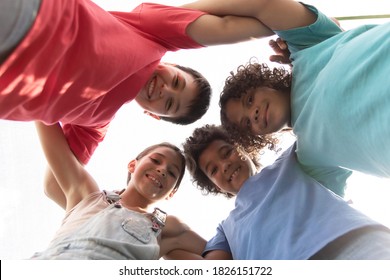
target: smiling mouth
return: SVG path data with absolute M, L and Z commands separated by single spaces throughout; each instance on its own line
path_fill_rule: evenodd
M 241 169 L 241 167 L 238 167 L 230 176 L 228 182 L 231 182 L 238 174 Z
M 155 89 L 157 81 L 157 77 L 155 76 L 150 82 L 147 89 L 147 97 L 149 100 L 152 99 L 153 93 Z
M 159 180 L 153 176 L 148 174 L 147 176 L 153 183 L 157 188 L 162 189 L 163 187 L 161 182 L 159 181 L 161 180 Z
M 268 124 L 267 114 L 268 112 L 269 105 L 268 103 L 264 106 L 263 111 L 262 119 L 263 127 L 266 128 L 267 128 Z

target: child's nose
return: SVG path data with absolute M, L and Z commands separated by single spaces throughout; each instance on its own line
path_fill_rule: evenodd
M 161 87 L 159 97 L 162 98 L 166 96 L 170 96 L 168 95 L 172 94 L 173 90 L 169 87 L 165 85 L 161 85 L 163 86 Z
M 230 166 L 230 162 L 226 161 L 223 163 L 223 171 L 225 174 L 228 170 Z
M 159 173 L 164 177 L 166 177 L 166 170 L 164 168 L 160 168 L 156 171 Z
M 253 111 L 252 114 L 252 118 L 251 118 L 254 123 L 257 123 L 258 122 L 259 114 L 259 109 L 257 109 Z

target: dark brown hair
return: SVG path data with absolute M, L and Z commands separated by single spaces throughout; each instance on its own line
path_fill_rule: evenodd
M 253 90 L 259 87 L 268 87 L 277 90 L 285 91 L 287 95 L 291 89 L 291 73 L 282 67 L 270 69 L 266 63 L 257 63 L 256 59 L 252 59 L 245 65 L 240 65 L 237 69 L 236 73 L 231 72 L 231 75 L 226 79 L 224 87 L 220 97 L 219 106 L 220 104 L 220 116 L 222 125 L 228 132 L 235 142 L 240 143 L 249 154 L 258 152 L 267 146 L 270 150 L 276 150 L 278 141 L 276 134 L 260 135 L 255 135 L 247 130 L 244 131 L 241 127 L 230 122 L 226 114 L 226 104 L 231 99 L 239 99 L 244 95 Z

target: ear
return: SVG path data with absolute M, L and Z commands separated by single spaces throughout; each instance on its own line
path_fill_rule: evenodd
M 171 191 L 171 193 L 164 199 L 168 200 L 172 198 L 178 189 L 176 188 Z
M 134 172 L 136 165 L 136 160 L 134 159 L 128 163 L 128 172 L 130 173 L 134 173 Z
M 145 114 L 149 116 L 158 120 L 160 120 L 160 117 L 155 114 L 152 113 L 147 111 L 144 111 L 144 115 Z

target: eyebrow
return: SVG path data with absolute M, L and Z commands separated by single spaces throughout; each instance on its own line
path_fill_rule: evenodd
M 185 77 L 180 74 L 178 74 L 179 81 L 180 79 L 182 82 L 182 90 L 185 89 L 187 81 L 186 81 Z
M 180 102 L 181 101 L 177 100 L 175 109 L 174 110 L 173 112 L 175 115 L 178 111 L 180 107 Z
M 177 169 L 178 173 L 180 173 L 180 169 L 178 165 L 173 163 L 174 164 L 171 164 L 173 167 Z M 164 154 L 156 152 L 156 154 L 166 159 L 167 158 Z
M 223 146 L 218 149 L 217 153 L 218 155 L 222 152 L 224 152 L 222 151 L 228 147 L 230 146 L 228 144 L 224 144 Z M 210 161 L 206 164 L 205 169 L 206 173 L 209 174 L 209 171 L 208 170 L 211 163 L 210 162 Z
M 185 77 L 184 77 L 180 74 L 178 72 L 177 76 L 179 83 L 180 81 L 182 85 L 181 88 L 182 92 L 186 87 L 186 83 L 187 84 Z M 180 107 L 180 100 L 178 100 L 176 106 L 175 111 L 174 109 L 173 113 L 177 113 L 179 111 Z

